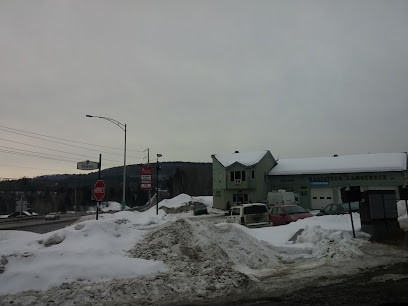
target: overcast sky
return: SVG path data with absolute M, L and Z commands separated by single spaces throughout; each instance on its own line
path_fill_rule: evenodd
M 75 162 L 89 159 L 97 161 L 100 150 L 106 167 L 123 164 L 124 132 L 108 121 L 84 117 L 88 114 L 110 117 L 127 124 L 127 139 L 129 164 L 145 162 L 143 150 L 150 148 L 152 161 L 158 152 L 163 155 L 161 161 L 211 161 L 211 154 L 269 149 L 275 157 L 283 158 L 408 151 L 408 1 L 221 1 L 90 1 L 27 1 L 0 1 L 0 177 L 16 177 L 61 173 L 78 173 Z M 62 142 L 45 135 L 84 143 L 67 142 L 70 146 L 43 140 L 39 138 Z M 52 159 L 43 153 L 67 157 L 73 162 Z M 87 143 L 117 148 L 88 147 Z M 41 152 L 42 158 L 32 157 L 33 152 Z

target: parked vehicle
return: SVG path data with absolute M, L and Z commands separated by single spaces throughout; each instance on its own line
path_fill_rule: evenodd
M 55 212 L 51 212 L 53 213 L 50 213 L 45 216 L 45 220 L 59 220 L 60 218 L 59 214 Z
M 267 201 L 269 206 L 272 207 L 276 205 L 293 205 L 297 204 L 296 201 L 295 196 L 293 192 L 288 192 L 284 190 L 280 190 L 276 191 L 268 192 L 267 197 Z
M 195 216 L 196 215 L 208 214 L 208 211 L 206 206 L 202 203 L 196 203 L 194 206 L 193 211 Z
M 267 205 L 260 203 L 253 203 L 251 204 L 245 204 L 237 206 L 232 207 L 226 214 L 225 212 L 225 218 L 226 222 L 233 223 L 237 223 L 249 227 L 259 227 L 272 225 L 269 216 Z
M 350 212 L 349 203 L 334 203 L 328 205 L 317 214 L 317 216 L 328 215 L 334 215 L 349 214 Z M 350 203 L 351 207 L 351 211 L 354 212 L 359 212 L 359 203 L 357 202 L 352 202 Z
M 271 209 L 270 218 L 274 226 L 277 225 L 282 225 L 291 223 L 291 222 L 310 217 L 314 216 L 307 211 L 307 210 L 302 207 L 298 205 L 279 205 L 281 206 L 276 206 Z

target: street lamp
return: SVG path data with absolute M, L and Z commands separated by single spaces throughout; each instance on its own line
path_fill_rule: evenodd
M 162 157 L 162 154 L 157 154 L 157 180 L 156 187 L 157 191 L 156 204 L 156 215 L 158 215 L 158 210 L 159 194 L 159 157 Z
M 93 118 L 98 118 L 103 119 L 109 121 L 113 123 L 123 130 L 125 132 L 124 147 L 124 158 L 123 177 L 123 187 L 122 206 L 122 210 L 124 210 L 126 203 L 126 198 L 125 194 L 126 190 L 126 145 L 126 134 L 127 128 L 126 124 L 124 124 L 114 119 L 113 119 L 106 117 L 100 116 L 86 115 L 86 117 Z

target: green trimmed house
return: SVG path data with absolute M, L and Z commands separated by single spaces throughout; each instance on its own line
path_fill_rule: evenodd
M 407 158 L 407 153 L 380 153 L 308 158 L 282 159 L 276 161 L 269 150 L 263 151 L 212 155 L 213 163 L 213 208 L 224 209 L 236 205 L 254 202 L 266 202 L 268 191 L 284 190 L 294 192 L 299 204 L 308 209 L 321 209 L 331 203 L 341 203 L 341 188 L 346 187 L 359 187 L 362 192 L 366 190 L 394 190 L 398 200 L 399 196 L 398 186 L 408 185 Z
M 213 163 L 213 204 L 214 208 L 223 209 L 237 205 L 246 203 L 265 202 L 268 189 L 268 172 L 277 164 L 269 150 L 264 151 L 248 152 L 243 153 L 237 152 L 230 154 L 218 154 L 212 155 Z

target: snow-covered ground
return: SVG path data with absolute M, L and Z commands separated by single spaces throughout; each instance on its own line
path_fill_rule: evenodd
M 59 305 L 98 303 L 104 305 L 115 304 L 158 304 L 170 301 L 183 301 L 229 295 L 256 285 L 261 279 L 287 270 L 287 264 L 313 262 L 323 264 L 342 261 L 357 261 L 359 266 L 365 266 L 364 246 L 373 245 L 368 241 L 369 235 L 362 233 L 358 214 L 353 214 L 357 238 L 352 237 L 350 215 L 311 217 L 284 226 L 250 229 L 239 225 L 222 222 L 215 224 L 210 217 L 215 216 L 222 221 L 223 212 L 212 208 L 212 197 L 193 197 L 183 194 L 174 198 L 161 201 L 158 216 L 154 207 L 145 212 L 123 211 L 113 214 L 102 214 L 99 220 L 87 220 L 87 215 L 74 225 L 46 234 L 38 234 L 16 231 L 0 231 L 0 304 L 45 305 L 50 299 Z M 206 204 L 209 212 L 208 216 L 194 216 L 192 210 L 182 209 L 195 200 Z M 293 241 L 288 241 L 300 230 L 304 231 Z M 165 213 L 166 208 L 176 209 L 176 213 Z

